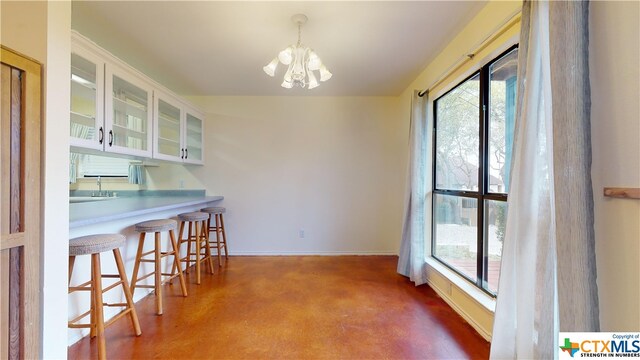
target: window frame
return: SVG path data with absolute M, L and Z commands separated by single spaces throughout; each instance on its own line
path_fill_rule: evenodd
M 431 231 L 431 257 L 447 268 L 459 275 L 493 298 L 497 297 L 497 290 L 495 294 L 484 285 L 488 283 L 488 241 L 484 241 L 487 236 L 485 220 L 485 200 L 501 201 L 506 203 L 508 199 L 508 192 L 500 193 L 490 192 L 489 185 L 489 160 L 489 130 L 490 72 L 491 66 L 515 50 L 519 48 L 519 43 L 512 45 L 440 95 L 433 101 L 432 162 Z M 439 100 L 458 88 L 467 81 L 479 75 L 480 84 L 478 114 L 479 138 L 478 191 L 442 189 L 437 189 L 436 172 L 437 142 L 437 105 Z M 436 255 L 436 204 L 436 195 L 446 195 L 458 197 L 462 199 L 471 198 L 476 199 L 477 205 L 477 248 L 476 269 L 476 279 L 472 279 L 461 271 L 452 266 Z

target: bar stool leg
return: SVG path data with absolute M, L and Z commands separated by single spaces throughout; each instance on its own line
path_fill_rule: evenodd
M 178 275 L 180 281 L 182 293 L 184 297 L 187 297 L 187 292 L 186 285 L 182 270 L 180 263 L 180 256 L 179 247 L 176 242 L 175 235 L 173 230 L 169 230 L 170 239 L 174 252 L 174 259 L 173 270 L 177 267 Z M 174 272 L 172 269 L 172 275 Z
M 177 245 L 178 249 L 181 249 L 180 248 L 184 242 L 182 239 L 184 224 L 184 222 L 180 222 L 178 234 Z M 182 268 L 177 268 L 177 264 L 178 264 L 183 260 L 179 258 L 178 257 L 178 262 L 174 261 L 174 263 L 172 267 L 171 274 L 173 275 L 177 269 L 181 269 Z M 171 230 L 169 235 L 173 234 L 173 231 Z M 189 270 L 185 268 L 185 273 Z
M 220 227 L 222 235 L 224 248 L 225 254 L 225 259 L 228 259 L 228 253 L 225 228 L 224 222 L 224 218 L 223 214 L 219 214 L 220 218 L 221 227 Z
M 71 284 L 72 272 L 74 267 L 75 261 L 75 256 L 69 256 L 69 270 L 68 277 L 69 285 Z
M 214 272 L 213 267 L 213 260 L 211 254 L 208 237 L 207 235 L 209 232 L 208 228 L 206 226 L 206 222 L 202 220 L 202 233 L 200 238 L 204 245 L 205 249 L 205 255 L 208 261 L 209 267 L 211 274 L 215 273 Z
M 163 315 L 162 290 L 161 268 L 160 237 L 160 233 L 155 231 L 155 261 L 154 265 L 155 273 L 154 272 L 155 282 L 154 287 L 156 298 L 156 306 L 158 315 Z
M 221 260 L 221 252 L 220 231 L 219 214 L 215 214 L 215 216 L 216 236 L 217 254 L 219 267 L 223 266 L 222 265 Z
M 139 267 L 140 267 L 141 260 L 146 232 L 141 232 L 139 237 L 139 241 L 135 261 L 131 283 L 131 291 L 133 297 L 134 296 L 137 283 Z
M 96 333 L 96 323 L 97 325 L 96 316 L 96 308 L 95 303 L 96 305 L 95 296 L 92 295 L 96 289 L 95 286 L 96 286 L 96 282 L 94 278 L 94 274 L 92 270 L 91 272 L 91 281 L 90 312 L 90 338 L 95 338 L 97 334 Z
M 192 226 L 191 222 L 187 222 L 187 227 L 188 225 L 187 232 L 187 245 L 186 264 L 185 268 L 187 272 L 189 272 L 191 264 L 190 259 L 191 261 L 191 242 L 192 232 L 191 228 Z
M 200 232 L 199 225 L 197 221 L 195 221 L 192 223 L 195 223 L 196 243 L 196 282 L 197 284 L 201 284 L 201 276 L 200 272 L 201 268 L 201 263 L 200 259 L 201 255 L 201 243 L 199 234 Z M 192 222 L 190 222 L 189 227 L 189 239 L 191 239 L 191 224 Z
M 91 259 L 93 278 L 94 281 L 92 285 L 92 293 L 95 303 L 95 312 L 96 328 L 98 347 L 98 358 L 101 360 L 106 359 L 106 344 L 104 330 L 104 317 L 103 310 L 102 287 L 101 285 L 102 281 L 100 259 L 100 254 L 93 254 Z
M 127 304 L 127 308 L 131 309 L 130 314 L 130 318 L 136 335 L 140 336 L 142 332 L 140 327 L 131 292 L 127 279 L 126 273 L 124 267 L 120 252 L 118 248 L 114 248 L 113 252 L 116 263 L 117 268 L 122 284 L 123 290 Z

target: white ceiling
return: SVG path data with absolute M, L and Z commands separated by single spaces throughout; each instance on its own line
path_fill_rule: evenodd
M 72 7 L 72 27 L 125 61 L 181 95 L 274 95 L 367 96 L 399 95 L 424 68 L 487 2 L 483 1 L 373 1 L 335 2 L 321 1 L 283 2 L 205 1 L 194 2 L 176 1 L 74 1 Z M 302 42 L 315 49 L 334 77 L 313 90 L 280 88 L 284 68 L 280 65 L 274 79 L 268 76 L 261 70 L 280 50 L 297 41 L 297 27 L 289 19 L 295 13 L 305 13 L 310 20 L 302 27 Z

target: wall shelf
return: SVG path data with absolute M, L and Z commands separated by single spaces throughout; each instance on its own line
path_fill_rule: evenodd
M 621 198 L 636 199 L 640 199 L 640 188 L 633 188 L 611 187 L 605 187 L 603 192 L 604 196 L 610 197 Z

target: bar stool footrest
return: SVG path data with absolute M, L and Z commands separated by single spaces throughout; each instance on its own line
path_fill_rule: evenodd
M 86 312 L 69 321 L 68 322 L 69 325 L 73 325 L 74 324 L 91 313 L 91 310 L 90 310 Z
M 144 288 L 155 289 L 155 286 L 153 285 L 136 285 L 136 288 Z

